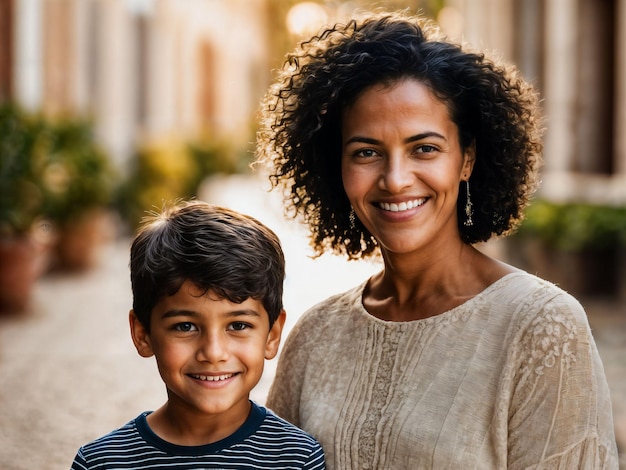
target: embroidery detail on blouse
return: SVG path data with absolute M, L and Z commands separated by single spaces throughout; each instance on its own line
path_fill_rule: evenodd
M 370 378 L 372 383 L 370 406 L 360 431 L 359 462 L 360 465 L 365 465 L 363 468 L 377 460 L 376 454 L 376 441 L 377 429 L 383 415 L 383 410 L 385 405 L 388 401 L 389 396 L 392 391 L 388 384 L 393 383 L 392 378 L 399 342 L 399 336 L 395 331 L 388 329 L 378 329 L 376 333 L 382 336 L 377 342 L 380 346 L 380 352 L 379 361 L 375 370 L 371 372 Z
M 543 375 L 546 368 L 553 368 L 559 361 L 568 369 L 576 360 L 575 353 L 575 325 L 571 317 L 557 310 L 551 305 L 547 305 L 543 315 L 534 317 L 529 325 L 527 333 L 530 337 L 529 349 L 525 365 L 522 369 L 523 373 L 533 372 L 538 376 Z

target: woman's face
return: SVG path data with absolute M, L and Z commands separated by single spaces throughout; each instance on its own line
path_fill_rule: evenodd
M 427 86 L 415 79 L 406 79 L 389 85 L 379 84 L 366 89 L 353 104 L 345 108 L 342 115 L 342 175 L 344 188 L 357 216 L 378 241 L 385 253 L 405 253 L 422 250 L 430 250 L 440 245 L 447 246 L 451 239 L 459 241 L 456 207 L 460 182 L 470 177 L 474 158 L 473 148 L 462 151 L 459 141 L 457 127 L 450 117 L 446 104 L 437 98 Z

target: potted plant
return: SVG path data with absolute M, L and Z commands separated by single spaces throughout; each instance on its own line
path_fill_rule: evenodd
M 44 218 L 44 191 L 42 185 L 42 176 L 47 160 L 47 149 L 49 141 L 49 135 L 45 120 L 38 116 L 27 114 L 20 107 L 13 103 L 0 104 L 0 311 L 22 311 L 28 306 L 32 288 L 37 278 L 44 272 L 47 265 L 47 254 L 50 243 L 50 225 Z
M 101 246 L 108 239 L 111 232 L 110 210 L 115 188 L 115 171 L 108 155 L 95 140 L 92 126 L 89 120 L 78 117 L 65 117 L 52 122 L 48 161 L 42 177 L 45 193 L 44 211 L 55 224 L 58 235 L 55 252 L 56 266 L 66 270 L 80 270 L 89 268 L 97 262 Z
M 508 252 L 513 261 L 528 270 L 557 283 L 567 290 L 579 295 L 617 295 L 622 288 L 620 282 L 624 251 L 626 244 L 626 207 L 579 203 L 556 203 L 544 200 L 537 200 L 527 209 L 526 218 L 518 233 L 510 239 Z
M 175 136 L 163 136 L 157 139 L 150 139 L 138 145 L 130 173 L 117 193 L 117 208 L 132 231 L 136 228 L 146 213 L 160 208 L 164 201 L 196 197 L 200 186 L 207 176 L 219 173 L 233 173 L 237 171 L 237 163 L 232 156 L 232 151 L 228 146 L 208 137 L 199 138 L 191 141 Z

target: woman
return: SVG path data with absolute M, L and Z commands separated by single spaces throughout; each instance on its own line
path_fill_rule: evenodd
M 336 26 L 311 39 L 292 54 L 264 102 L 263 127 L 259 135 L 259 160 L 272 163 L 272 185 L 284 187 L 289 212 L 301 215 L 310 227 L 312 244 L 318 254 L 328 250 L 356 259 L 381 254 L 383 270 L 345 293 L 331 297 L 310 309 L 293 329 L 285 345 L 267 403 L 278 414 L 313 434 L 323 445 L 330 469 L 503 468 L 618 468 L 609 392 L 603 369 L 583 308 L 573 297 L 549 283 L 481 253 L 472 245 L 515 230 L 535 185 L 541 150 L 541 124 L 536 93 L 512 68 L 440 38 L 432 25 L 400 14 L 386 14 Z

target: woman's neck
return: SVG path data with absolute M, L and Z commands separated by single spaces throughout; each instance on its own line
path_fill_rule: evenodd
M 405 255 L 400 256 L 384 255 L 385 266 L 382 272 L 372 277 L 366 287 L 363 298 L 363 303 L 368 312 L 381 319 L 391 321 L 408 321 L 426 318 L 443 313 L 463 303 L 472 298 L 501 277 L 515 269 L 486 255 L 470 245 L 462 245 L 456 253 L 449 251 L 445 253 L 428 253 L 413 257 Z

